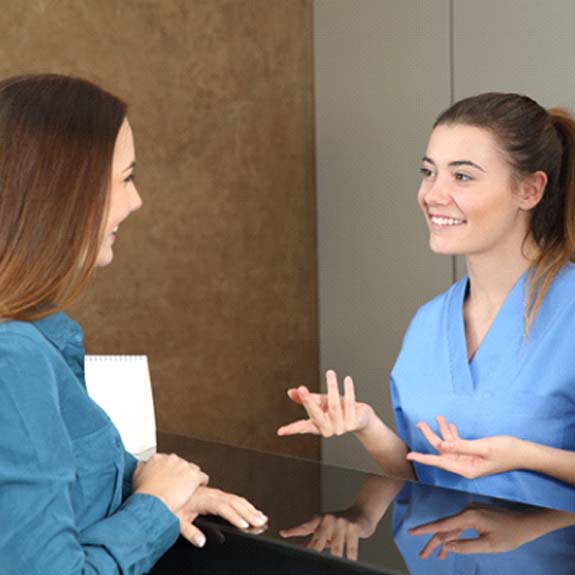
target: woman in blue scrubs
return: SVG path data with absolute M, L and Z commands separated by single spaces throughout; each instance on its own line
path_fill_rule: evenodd
M 280 428 L 278 434 L 313 433 L 327 437 L 353 431 L 386 473 L 453 488 L 575 511 L 575 264 L 575 121 L 565 110 L 545 110 L 529 97 L 512 94 L 487 93 L 460 101 L 440 115 L 435 123 L 423 161 L 418 201 L 429 228 L 429 245 L 435 253 L 465 255 L 468 274 L 417 312 L 409 327 L 389 382 L 397 432 L 392 431 L 367 404 L 356 402 L 352 378 L 344 378 L 344 393 L 341 397 L 335 372 L 327 372 L 327 394 L 312 394 L 304 387 L 288 390 L 289 398 L 305 407 L 309 417 Z
M 193 523 L 198 514 L 218 514 L 240 527 L 265 524 L 265 517 L 243 498 L 207 487 L 208 477 L 195 465 L 175 455 L 156 454 L 146 463 L 139 463 L 124 450 L 119 434 L 106 414 L 87 396 L 84 379 L 84 352 L 81 328 L 61 311 L 81 290 L 95 267 L 108 265 L 113 259 L 113 246 L 121 223 L 142 204 L 134 182 L 135 156 L 133 138 L 123 101 L 84 80 L 55 75 L 30 75 L 0 81 L 0 518 L 0 570 L 4 573 L 28 575 L 145 574 L 181 534 L 196 546 L 202 546 L 206 538 Z

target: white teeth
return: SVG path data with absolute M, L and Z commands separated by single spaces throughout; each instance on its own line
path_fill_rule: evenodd
M 447 226 L 452 226 L 459 225 L 465 223 L 465 220 L 435 216 L 430 217 L 432 223 L 436 225 Z

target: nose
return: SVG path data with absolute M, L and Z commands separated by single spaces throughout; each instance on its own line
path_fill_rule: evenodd
M 130 198 L 130 212 L 133 212 L 141 208 L 143 204 L 143 202 L 136 187 L 137 186 L 132 186 L 132 192 Z
M 448 205 L 451 201 L 451 196 L 448 185 L 444 182 L 443 182 L 438 178 L 424 191 L 423 198 L 424 202 L 429 205 Z

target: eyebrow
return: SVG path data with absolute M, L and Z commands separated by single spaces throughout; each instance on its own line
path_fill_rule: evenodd
M 123 170 L 122 173 L 126 171 L 130 170 L 130 169 L 135 167 L 136 163 L 135 161 L 132 161 L 130 165 Z
M 449 163 L 448 166 L 452 167 L 467 166 L 473 167 L 485 173 L 487 172 L 479 165 L 471 161 L 467 160 L 460 160 L 454 161 Z M 435 162 L 425 155 L 422 159 L 422 161 L 430 163 L 435 165 Z

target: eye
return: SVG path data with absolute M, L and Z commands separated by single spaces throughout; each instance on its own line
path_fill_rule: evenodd
M 136 174 L 132 173 L 122 181 L 125 183 L 134 182 L 135 180 L 135 175 Z
M 433 174 L 433 173 L 431 169 L 424 166 L 420 168 L 420 173 L 422 174 L 424 178 L 428 178 L 432 176 Z
M 463 183 L 472 181 L 473 179 L 472 177 L 468 175 L 463 173 L 458 172 L 454 174 L 455 179 L 460 182 L 464 182 Z

